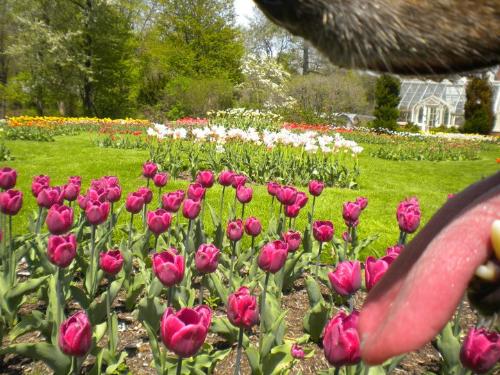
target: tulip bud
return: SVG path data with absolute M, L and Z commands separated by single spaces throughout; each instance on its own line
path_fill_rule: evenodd
M 86 207 L 85 212 L 87 220 L 91 225 L 98 225 L 103 223 L 107 220 L 110 210 L 110 204 L 107 202 L 101 202 L 98 200 L 88 200 Z
M 163 187 L 167 184 L 168 180 L 168 174 L 165 172 L 158 172 L 160 173 L 156 173 L 153 178 L 154 185 L 159 188 Z
M 401 202 L 398 207 L 396 214 L 400 230 L 406 233 L 414 233 L 417 229 L 420 223 L 421 213 L 419 203 L 416 198 L 410 198 Z
M 217 268 L 218 264 L 218 260 L 220 253 L 219 249 L 212 244 L 201 244 L 198 249 L 195 255 L 195 265 L 199 273 L 210 273 L 214 272 Z
M 392 262 L 396 259 L 391 256 L 387 256 L 377 259 L 371 256 L 366 259 L 365 266 L 365 280 L 366 288 L 369 292 L 373 288 L 376 283 L 380 280 L 387 270 Z
M 301 233 L 297 231 L 295 231 L 289 230 L 289 231 L 283 234 L 282 236 L 283 240 L 287 243 L 288 247 L 288 252 L 294 252 L 300 247 L 301 241 Z
M 71 356 L 82 357 L 90 350 L 92 343 L 92 330 L 90 322 L 85 312 L 83 311 L 79 311 L 71 316 L 61 324 L 59 331 L 59 337 L 58 341 L 59 347 L 64 354 Z
M 227 315 L 229 320 L 234 326 L 249 329 L 253 326 L 259 323 L 259 312 L 257 304 L 257 300 L 255 296 L 251 295 L 247 287 L 240 287 L 236 292 L 229 295 L 227 307 Z
M 308 199 L 307 195 L 303 192 L 298 192 L 296 196 L 296 200 L 294 204 L 299 206 L 301 208 L 305 207 L 308 201 Z
M 178 356 L 182 358 L 187 358 L 196 354 L 202 346 L 205 341 L 211 322 L 211 310 L 206 306 L 202 305 L 194 308 L 183 308 L 176 312 L 171 307 L 167 308 L 162 317 L 160 327 L 161 337 L 164 345 Z
M 170 248 L 171 249 L 154 254 L 152 260 L 152 267 L 154 273 L 164 286 L 169 287 L 180 283 L 184 276 L 184 258 L 182 255 L 178 255 L 177 250 Z
M 34 197 L 37 197 L 41 190 L 45 188 L 49 187 L 50 181 L 50 180 L 49 176 L 44 175 L 34 176 L 32 183 L 31 188 Z
M 17 174 L 16 170 L 13 169 L 8 167 L 5 167 L 0 169 L 0 188 L 4 190 L 12 189 L 16 184 L 17 178 Z
M 236 189 L 239 186 L 245 185 L 247 181 L 247 177 L 243 175 L 235 174 L 233 174 L 233 179 L 232 177 L 231 183 L 232 187 Z
M 49 261 L 58 267 L 65 268 L 70 265 L 72 261 L 76 256 L 76 250 L 77 246 L 76 239 L 75 235 L 70 234 L 68 235 L 53 235 L 49 236 L 48 243 L 47 254 Z
M 277 190 L 277 194 L 276 196 L 279 202 L 285 205 L 292 205 L 295 203 L 297 195 L 297 191 L 294 187 L 288 186 L 282 186 Z
M 360 220 L 358 220 L 362 210 L 361 206 L 356 202 L 347 202 L 343 204 L 343 210 L 342 215 L 346 225 L 349 227 L 355 227 L 358 225 L 359 221 Z
M 243 185 L 241 185 L 237 187 L 236 192 L 236 196 L 239 202 L 243 204 L 249 203 L 252 199 L 253 193 L 253 191 L 251 187 L 246 187 Z
M 106 200 L 110 202 L 110 203 L 114 203 L 119 201 L 121 197 L 122 191 L 120 186 L 119 185 L 115 185 L 113 186 L 109 186 L 106 190 Z
M 135 193 L 130 193 L 127 197 L 125 206 L 127 211 L 133 214 L 137 214 L 138 213 L 142 210 L 145 203 L 144 200 L 144 196 L 138 192 L 133 192 Z
M 332 222 L 330 221 L 315 221 L 313 224 L 313 235 L 316 240 L 320 242 L 327 242 L 332 240 L 334 233 L 334 227 Z
M 336 269 L 328 274 L 329 279 L 332 287 L 337 293 L 343 296 L 348 296 L 354 294 L 361 286 L 361 266 L 359 261 L 345 261 L 338 263 Z
M 342 234 L 342 238 L 344 242 L 350 243 L 352 240 L 352 238 L 349 232 L 348 231 L 344 231 Z
M 152 201 L 153 195 L 152 191 L 148 188 L 146 187 L 142 187 L 138 189 L 137 192 L 143 196 L 145 205 L 146 204 L 148 204 Z
M 279 271 L 284 265 L 286 261 L 288 253 L 288 246 L 286 242 L 279 240 L 268 243 L 262 247 L 260 254 L 258 258 L 258 266 L 266 272 L 275 273 Z
M 182 211 L 183 215 L 186 219 L 193 220 L 199 215 L 201 209 L 201 205 L 199 201 L 194 200 L 190 199 L 186 199 L 183 204 L 183 206 Z
M 325 186 L 323 182 L 315 180 L 311 180 L 308 185 L 309 193 L 313 196 L 320 196 Z
M 10 216 L 14 216 L 18 213 L 22 206 L 23 200 L 23 196 L 21 191 L 10 189 L 0 193 L 0 211 L 5 214 Z
M 213 172 L 209 170 L 205 170 L 199 172 L 196 178 L 196 182 L 202 185 L 203 188 L 210 188 L 213 186 L 215 177 L 214 176 Z
M 267 185 L 267 190 L 270 195 L 276 197 L 278 189 L 282 188 L 281 187 L 281 185 L 275 182 L 268 182 Z
M 468 333 L 461 348 L 460 355 L 460 359 L 463 366 L 475 373 L 481 374 L 490 371 L 500 360 L 500 334 L 496 332 L 490 332 L 483 328 L 472 328 Z
M 356 203 L 360 206 L 363 211 L 367 206 L 368 202 L 368 199 L 364 197 L 357 197 L 356 199 Z
M 359 363 L 361 359 L 360 354 L 360 340 L 357 328 L 359 317 L 359 312 L 353 311 L 349 316 L 342 310 L 327 323 L 323 333 L 323 344 L 325 357 L 332 366 L 339 367 L 349 365 L 353 365 Z
M 64 193 L 64 199 L 71 202 L 76 200 L 78 196 L 80 193 L 80 185 L 77 185 L 73 183 L 69 183 L 65 185 L 64 186 L 64 190 L 63 195 Z
M 162 207 L 169 212 L 173 213 L 178 211 L 184 199 L 184 191 L 180 190 L 176 191 L 165 194 L 162 195 Z
M 243 234 L 243 224 L 241 219 L 237 219 L 237 220 L 230 221 L 227 226 L 226 233 L 228 238 L 232 241 L 238 241 L 242 238 Z
M 291 354 L 293 358 L 302 360 L 305 356 L 304 350 L 296 343 L 294 343 L 291 348 Z
M 298 215 L 300 211 L 300 206 L 296 204 L 292 204 L 294 205 L 289 205 L 285 206 L 285 216 L 289 218 L 296 218 Z
M 203 199 L 205 195 L 205 189 L 201 184 L 197 183 L 193 183 L 188 186 L 187 193 L 188 198 L 195 201 L 199 201 Z
M 253 217 L 250 217 L 245 220 L 245 224 L 244 225 L 246 234 L 251 236 L 254 237 L 258 236 L 261 232 L 262 228 L 262 226 L 260 222 L 257 218 Z
M 163 209 L 158 209 L 154 211 L 149 211 L 147 214 L 147 223 L 149 230 L 157 236 L 167 231 L 170 226 L 172 219 L 172 217 L 170 213 Z
M 70 230 L 73 223 L 73 209 L 63 205 L 55 204 L 48 211 L 46 222 L 48 229 L 51 232 L 49 233 L 58 235 L 63 234 Z
M 124 260 L 123 256 L 119 250 L 108 250 L 110 251 L 100 253 L 100 267 L 106 274 L 111 275 L 116 275 L 122 268 Z
M 143 172 L 142 172 L 144 177 L 150 179 L 148 178 L 153 178 L 156 173 L 157 173 L 158 169 L 157 165 L 154 163 L 150 161 L 149 161 L 143 164 Z
M 227 171 L 222 171 L 219 175 L 218 180 L 219 184 L 226 187 L 231 185 L 234 173 L 235 172 L 231 171 L 225 170 Z
M 64 192 L 61 188 L 57 187 L 45 187 L 40 190 L 36 197 L 37 203 L 39 206 L 48 209 L 53 205 L 57 203 L 62 205 L 64 198 Z

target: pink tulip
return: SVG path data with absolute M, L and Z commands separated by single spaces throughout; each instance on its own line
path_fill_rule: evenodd
M 80 193 L 80 185 L 75 184 L 71 183 L 67 183 L 69 184 L 64 185 L 64 199 L 71 202 L 76 200 L 78 196 Z
M 212 171 L 208 170 L 204 170 L 199 172 L 196 178 L 196 182 L 202 185 L 203 188 L 210 188 L 213 186 L 215 179 L 214 174 Z
M 360 206 L 363 211 L 367 206 L 368 202 L 368 199 L 365 197 L 357 197 L 356 200 L 356 204 L 357 202 Z
M 294 204 L 299 206 L 301 208 L 305 207 L 307 205 L 308 199 L 307 195 L 303 192 L 298 192 L 296 196 L 296 200 Z
M 270 195 L 274 197 L 276 197 L 278 189 L 282 188 L 281 187 L 281 185 L 275 182 L 268 182 L 267 185 L 267 190 Z
M 106 202 L 107 200 L 107 196 L 108 192 L 106 187 L 99 187 L 95 186 L 88 189 L 86 196 L 88 201 L 93 201 Z
M 37 202 L 38 206 L 43 207 L 47 209 L 53 205 L 57 203 L 62 205 L 64 198 L 64 191 L 59 187 L 45 187 L 40 190 L 36 197 Z
M 170 248 L 170 249 L 154 254 L 152 260 L 152 267 L 154 273 L 164 286 L 169 287 L 180 283 L 184 276 L 185 267 L 184 264 L 184 257 L 177 252 L 174 248 Z
M 253 191 L 251 187 L 246 187 L 243 185 L 241 185 L 237 187 L 236 192 L 236 196 L 239 202 L 243 204 L 249 203 L 252 199 L 253 193 Z
M 262 228 L 262 226 L 260 222 L 257 218 L 253 217 L 250 217 L 245 220 L 244 226 L 246 234 L 251 236 L 254 237 L 258 236 L 261 232 Z
M 0 188 L 4 190 L 12 189 L 16 184 L 17 178 L 17 174 L 16 170 L 9 167 L 5 167 L 0 169 Z
M 342 234 L 342 238 L 344 242 L 350 243 L 352 240 L 352 238 L 349 232 L 348 231 L 344 231 Z
M 356 202 L 347 202 L 343 204 L 343 208 L 342 215 L 346 225 L 349 227 L 356 227 L 359 223 L 359 217 L 361 213 L 362 209 L 360 205 Z
M 204 343 L 211 324 L 211 310 L 206 306 L 202 305 L 194 308 L 183 308 L 176 312 L 171 307 L 167 308 L 162 317 L 160 327 L 161 337 L 164 345 L 178 356 L 182 358 L 187 358 L 196 354 Z
M 17 214 L 20 210 L 22 206 L 23 200 L 23 193 L 17 190 L 10 189 L 0 193 L 0 211 L 6 215 L 13 216 Z
M 293 358 L 301 360 L 304 359 L 305 355 L 304 350 L 296 343 L 294 343 L 291 348 L 291 354 Z
M 73 222 L 73 209 L 63 205 L 55 204 L 48 211 L 46 219 L 46 223 L 49 230 L 51 234 L 59 235 L 65 233 L 71 229 Z
M 172 219 L 172 217 L 170 213 L 163 209 L 158 209 L 154 211 L 149 211 L 147 214 L 147 223 L 149 230 L 157 236 L 167 231 L 170 226 Z
M 337 368 L 343 366 L 356 364 L 360 362 L 360 341 L 357 328 L 359 317 L 359 312 L 353 311 L 349 316 L 343 311 L 339 311 L 327 324 L 323 333 L 323 344 L 325 356 L 329 363 Z
M 168 181 L 168 174 L 165 172 L 159 172 L 154 175 L 153 180 L 154 185 L 159 188 L 166 186 L 166 185 Z
M 421 213 L 419 203 L 416 198 L 410 198 L 401 202 L 398 207 L 396 214 L 400 230 L 406 233 L 414 233 L 417 229 L 420 223 Z
M 234 326 L 249 329 L 253 326 L 259 323 L 259 311 L 256 297 L 250 294 L 248 287 L 240 287 L 236 292 L 231 294 L 228 299 L 227 310 L 227 315 L 229 320 Z
M 294 187 L 288 186 L 282 186 L 277 190 L 277 194 L 276 196 L 279 202 L 285 205 L 292 205 L 295 203 L 297 195 L 297 191 Z
M 330 221 L 315 221 L 313 224 L 313 235 L 316 240 L 320 242 L 327 242 L 332 240 L 334 233 L 334 227 L 332 222 Z
M 483 328 L 471 328 L 466 337 L 461 348 L 460 355 L 460 359 L 463 366 L 475 373 L 482 374 L 491 370 L 500 360 L 500 333 L 488 331 Z
M 37 197 L 41 190 L 45 188 L 49 187 L 50 181 L 50 177 L 45 175 L 34 176 L 31 187 L 31 189 L 34 197 Z
M 220 173 L 218 179 L 219 184 L 226 187 L 231 185 L 232 183 L 234 172 L 232 171 L 225 170 Z
M 111 275 L 116 275 L 122 268 L 124 261 L 124 259 L 120 251 L 116 249 L 117 250 L 110 250 L 106 252 L 102 252 L 99 254 L 100 258 L 100 267 L 106 274 Z
M 236 189 L 238 187 L 246 184 L 247 180 L 247 177 L 243 175 L 235 174 L 233 174 L 233 179 L 232 177 L 231 183 L 232 187 Z
M 166 210 L 173 213 L 178 211 L 184 199 L 184 191 L 180 190 L 176 191 L 165 194 L 162 195 L 162 207 Z
M 144 177 L 149 179 L 154 177 L 158 170 L 158 168 L 156 164 L 150 161 L 147 162 L 143 164 L 143 169 L 142 173 Z
M 120 186 L 118 185 L 114 185 L 116 186 L 109 186 L 106 190 L 106 200 L 112 203 L 118 202 L 121 198 L 122 191 Z
M 76 238 L 72 233 L 67 235 L 51 235 L 48 240 L 47 255 L 50 262 L 59 267 L 64 268 L 70 265 L 73 260 L 76 256 L 76 251 L 77 247 Z
M 241 219 L 235 219 L 237 220 L 230 221 L 227 226 L 226 233 L 228 238 L 232 241 L 238 241 L 242 238 L 243 234 L 243 223 Z
M 195 255 L 195 265 L 199 273 L 212 273 L 217 269 L 219 256 L 220 254 L 220 250 L 212 244 L 201 244 L 198 249 Z
M 86 195 L 82 195 L 80 194 L 77 198 L 77 202 L 81 210 L 85 210 L 88 201 L 88 197 Z
M 286 261 L 288 253 L 288 246 L 286 242 L 279 240 L 268 243 L 262 247 L 258 260 L 258 266 L 266 272 L 275 273 L 279 271 L 284 265 Z
M 130 193 L 127 197 L 125 206 L 127 211 L 133 214 L 136 214 L 140 212 L 143 208 L 145 203 L 144 201 L 144 197 L 141 193 L 137 192 L 133 192 L 135 193 Z
M 308 185 L 309 193 L 313 196 L 320 196 L 325 186 L 325 185 L 323 182 L 315 180 L 311 180 Z
M 369 292 L 377 282 L 380 280 L 387 270 L 391 263 L 396 259 L 392 256 L 385 256 L 379 259 L 378 259 L 371 256 L 366 259 L 365 266 L 365 280 L 366 288 Z
M 114 176 L 103 176 L 101 179 L 105 185 L 105 187 L 110 187 L 117 186 L 119 185 L 119 181 L 118 177 Z
M 337 293 L 343 296 L 348 296 L 354 294 L 361 286 L 361 266 L 359 261 L 345 261 L 338 263 L 336 269 L 328 274 L 329 279 L 332 287 Z
M 89 351 L 92 345 L 92 330 L 90 321 L 84 311 L 79 311 L 71 316 L 61 324 L 59 331 L 58 345 L 62 352 L 69 356 L 82 357 Z
M 103 223 L 107 220 L 110 210 L 110 204 L 107 202 L 101 202 L 98 200 L 88 200 L 86 207 L 85 212 L 87 220 L 91 225 L 98 225 Z
M 152 201 L 153 195 L 152 191 L 149 188 L 145 187 L 141 187 L 136 191 L 143 196 L 145 205 L 146 204 L 148 204 Z
M 203 199 L 205 195 L 206 190 L 205 189 L 200 183 L 193 183 L 188 186 L 187 193 L 188 198 L 195 201 L 199 201 Z
M 302 238 L 301 237 L 301 233 L 297 231 L 295 231 L 289 230 L 288 232 L 284 233 L 283 233 L 282 237 L 285 242 L 287 243 L 289 252 L 295 252 L 300 246 Z
M 403 245 L 395 245 L 386 249 L 386 255 L 395 258 L 397 258 L 401 253 L 404 249 L 405 246 Z
M 299 205 L 295 204 L 291 205 L 289 205 L 285 206 L 285 216 L 289 218 L 295 218 L 297 217 L 299 213 L 301 208 Z
M 183 215 L 186 219 L 193 220 L 198 216 L 201 210 L 201 205 L 199 201 L 194 200 L 190 199 L 186 199 L 183 204 L 182 211 Z
M 81 186 L 82 181 L 82 177 L 80 176 L 70 176 L 68 179 L 68 184 L 74 184 L 80 186 Z

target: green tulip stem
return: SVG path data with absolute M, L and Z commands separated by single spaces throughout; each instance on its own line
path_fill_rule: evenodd
M 240 367 L 242 351 L 243 335 L 244 332 L 242 327 L 239 328 L 238 342 L 237 351 L 236 362 L 235 366 L 234 375 L 240 375 Z
M 264 318 L 266 303 L 266 297 L 269 280 L 270 274 L 271 273 L 267 272 L 265 277 L 264 286 L 262 294 L 260 312 L 260 332 L 259 349 L 260 353 L 262 350 L 264 334 L 264 324 L 265 318 Z
M 313 196 L 312 208 L 311 209 L 311 214 L 309 226 L 310 226 L 310 233 L 312 233 L 312 227 L 314 219 L 314 212 L 315 206 L 316 196 Z
M 157 252 L 158 245 L 159 235 L 157 235 L 155 234 L 154 248 L 154 252 Z
M 251 250 L 250 263 L 250 267 L 252 266 L 253 262 L 253 261 L 255 250 L 254 246 L 255 238 L 253 235 L 251 238 Z
M 167 307 L 173 306 L 174 290 L 175 286 L 173 285 L 168 288 L 167 305 Z
M 111 307 L 112 303 L 111 298 L 111 291 L 112 277 L 110 276 L 108 280 L 108 288 L 106 296 L 106 302 L 108 333 L 108 340 L 109 348 L 110 352 L 113 357 L 115 356 L 115 350 L 116 346 L 114 342 L 115 338 L 113 334 L 113 330 L 112 325 L 113 323 Z
M 35 234 L 39 234 L 41 229 L 42 220 L 43 212 L 43 207 L 39 206 L 38 213 L 38 215 L 35 230 Z
M 220 212 L 219 218 L 221 223 L 223 222 L 223 210 L 224 204 L 225 192 L 226 186 L 223 186 L 221 195 Z
M 97 279 L 97 273 L 96 266 L 97 268 L 95 257 L 96 257 L 95 250 L 95 239 L 96 225 L 91 225 L 91 254 L 90 265 L 90 269 L 92 280 L 91 289 L 90 293 L 92 297 L 94 296 L 96 287 Z
M 203 299 L 204 287 L 203 283 L 204 279 L 204 275 L 202 273 L 200 281 L 199 294 L 199 305 L 202 305 L 203 303 Z
M 236 253 L 236 241 L 231 241 L 232 250 L 231 257 L 230 269 L 229 284 L 229 289 L 232 290 L 232 281 L 233 275 L 234 261 Z
M 110 212 L 109 227 L 110 235 L 109 233 L 108 242 L 110 248 L 112 244 L 112 232 L 114 225 L 115 214 L 114 213 L 114 204 L 115 203 L 111 202 L 110 207 Z
M 232 219 L 234 219 L 236 214 L 236 209 L 237 199 L 236 188 L 235 191 L 233 206 L 233 215 Z
M 62 283 L 64 275 L 64 271 L 61 267 L 57 267 L 55 276 L 56 282 L 56 296 L 57 310 L 56 323 L 58 328 L 64 319 L 64 315 L 65 301 L 62 289 Z
M 335 375 L 339 375 L 340 373 L 340 367 L 335 367 L 334 374 Z
M 186 232 L 185 245 L 185 255 L 187 258 L 188 254 L 188 250 L 189 240 L 192 224 L 192 220 L 190 219 L 189 219 L 187 233 Z
M 10 265 L 9 270 L 11 278 L 10 282 L 12 287 L 15 283 L 16 279 L 16 261 L 13 249 L 13 245 L 12 224 L 12 215 L 8 215 L 8 224 L 9 246 L 9 255 L 8 253 Z
M 206 191 L 205 194 L 203 198 L 202 199 L 202 205 L 200 217 L 202 228 L 203 228 L 204 217 L 206 208 L 206 193 L 207 195 Z
M 245 203 L 242 203 L 242 207 L 241 216 L 242 220 L 244 218 L 245 208 Z
M 398 245 L 405 245 L 407 236 L 407 233 L 406 233 L 402 231 L 400 231 L 400 237 L 399 235 Z
M 289 225 L 288 230 L 289 230 L 293 229 L 292 224 L 292 217 L 290 217 L 289 220 Z
M 71 368 L 70 373 L 73 375 L 78 375 L 79 373 L 78 358 L 74 356 L 71 356 Z
M 319 269 L 320 260 L 323 243 L 323 242 L 320 241 L 319 244 L 319 248 L 318 255 L 316 259 L 315 276 L 315 280 L 318 281 Z
M 162 208 L 162 204 L 161 193 L 162 189 L 160 186 L 158 189 L 158 208 Z
M 179 357 L 178 360 L 176 372 L 176 375 L 181 375 L 182 373 L 182 366 L 183 358 L 181 357 Z
M 131 214 L 129 224 L 129 229 L 128 238 L 127 247 L 128 251 L 131 251 L 131 243 L 132 237 L 133 219 L 133 214 Z
M 270 208 L 269 218 L 273 217 L 275 214 L 274 206 L 275 196 L 273 195 L 271 199 L 271 203 Z
M 357 231 L 356 227 L 352 227 L 351 230 L 351 246 L 353 253 L 355 248 L 357 245 Z

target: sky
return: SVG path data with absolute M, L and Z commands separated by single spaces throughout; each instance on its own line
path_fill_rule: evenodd
M 248 20 L 247 17 L 251 16 L 253 11 L 255 8 L 254 2 L 251 0 L 234 0 L 235 7 L 237 18 L 237 23 L 243 26 L 248 24 Z

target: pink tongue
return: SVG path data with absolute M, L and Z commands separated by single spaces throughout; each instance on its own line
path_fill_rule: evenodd
M 359 326 L 362 343 L 362 359 L 369 364 L 378 364 L 394 356 L 418 349 L 434 338 L 449 320 L 452 315 L 477 267 L 486 261 L 489 254 L 489 245 L 492 221 L 500 217 L 500 189 L 496 188 L 500 174 L 489 179 L 490 185 L 482 183 L 465 191 L 442 208 L 392 265 L 384 277 L 370 293 L 361 312 Z M 470 202 L 475 198 L 479 199 L 460 212 L 460 206 L 465 208 L 466 202 Z M 449 224 L 446 220 L 455 217 Z M 487 193 L 479 198 L 477 194 Z

